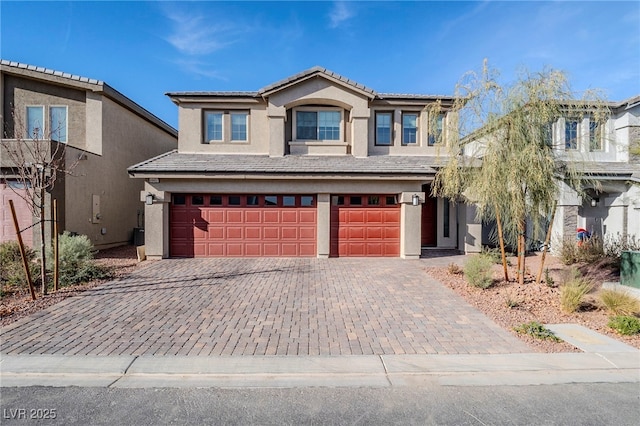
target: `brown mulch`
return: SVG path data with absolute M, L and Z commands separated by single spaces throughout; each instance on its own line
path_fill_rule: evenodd
M 502 265 L 494 265 L 494 285 L 484 290 L 470 286 L 461 274 L 452 273 L 448 267 L 426 268 L 429 274 L 443 283 L 502 327 L 515 335 L 535 350 L 541 352 L 580 352 L 577 348 L 567 343 L 536 339 L 529 336 L 516 333 L 514 327 L 533 321 L 543 324 L 576 323 L 640 349 L 640 335 L 630 336 L 621 336 L 607 326 L 610 315 L 598 306 L 596 295 L 603 281 L 618 281 L 618 277 L 607 268 L 597 264 L 579 266 L 582 274 L 593 279 L 595 286 L 583 307 L 579 312 L 568 314 L 561 312 L 559 300 L 559 288 L 535 283 L 533 274 L 537 273 L 540 262 L 540 254 L 527 257 L 527 279 L 524 285 L 519 285 L 515 280 L 515 266 L 509 267 L 510 281 L 504 283 Z M 4 295 L 0 300 L 0 326 L 5 326 L 19 319 L 41 310 L 90 288 L 99 285 L 105 281 L 96 281 L 86 284 L 65 288 L 45 296 L 38 295 L 37 301 L 32 301 L 27 290 Z M 96 256 L 98 263 L 112 267 L 115 277 L 124 277 L 139 267 L 135 246 L 124 246 L 100 251 Z M 554 257 L 548 256 L 545 265 L 556 284 L 560 283 L 569 269 Z M 509 258 L 512 265 L 516 264 L 516 258 Z
M 564 280 L 570 269 L 553 256 L 547 256 L 545 266 L 554 282 L 554 286 L 548 286 L 544 281 L 545 273 L 540 284 L 535 284 L 535 277 L 538 273 L 541 257 L 538 253 L 526 257 L 526 279 L 523 285 L 515 281 L 517 258 L 509 258 L 511 265 L 508 269 L 510 281 L 505 283 L 502 264 L 494 266 L 494 285 L 484 290 L 469 285 L 465 280 L 462 273 L 452 273 L 450 268 L 428 268 L 429 273 L 466 300 L 470 304 L 484 313 L 500 326 L 517 336 L 531 347 L 541 352 L 580 352 L 580 350 L 565 342 L 558 342 L 538 339 L 515 332 L 513 328 L 532 321 L 544 324 L 576 323 L 640 349 L 640 335 L 623 336 L 607 326 L 610 316 L 598 303 L 597 292 L 605 281 L 619 281 L 619 277 L 604 265 L 597 264 L 577 266 L 582 275 L 591 279 L 595 285 L 578 312 L 568 314 L 563 312 L 560 306 L 560 289 L 556 286 Z

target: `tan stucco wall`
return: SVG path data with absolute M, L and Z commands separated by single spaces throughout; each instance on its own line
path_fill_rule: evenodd
M 75 89 L 47 84 L 43 82 L 23 78 L 3 73 L 3 109 L 6 131 L 2 136 L 24 138 L 26 130 L 26 106 L 44 106 L 45 128 L 44 135 L 47 140 L 50 134 L 49 111 L 49 106 L 68 106 L 68 128 L 67 132 L 68 144 L 79 148 L 86 149 L 85 104 L 85 92 Z M 13 119 L 12 114 L 16 117 L 15 124 Z M 14 132 L 18 132 L 17 136 Z
M 92 126 L 88 134 L 96 134 L 102 141 L 102 155 L 88 153 L 78 162 L 72 176 L 67 178 L 65 229 L 87 235 L 97 247 L 125 244 L 131 240 L 133 228 L 143 226 L 144 205 L 139 200 L 144 184 L 142 180 L 128 178 L 127 168 L 131 165 L 176 148 L 175 138 L 106 97 L 101 97 L 101 107 L 91 111 L 101 111 L 101 117 L 88 117 L 87 123 L 103 123 L 101 130 Z M 93 207 L 94 196 L 99 196 L 99 208 Z M 67 158 L 69 162 L 76 161 L 78 157 Z M 100 215 L 99 220 L 93 216 L 97 211 Z
M 209 103 L 181 104 L 179 110 L 179 152 L 187 153 L 250 154 L 261 154 L 265 155 L 269 153 L 269 139 L 270 131 L 265 103 Z M 248 142 L 218 142 L 204 143 L 204 114 L 206 110 L 214 110 L 231 111 L 236 110 L 249 111 Z

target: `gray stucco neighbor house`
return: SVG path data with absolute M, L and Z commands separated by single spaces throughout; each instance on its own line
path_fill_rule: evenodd
M 0 241 L 15 239 L 15 233 L 8 206 L 8 199 L 14 199 L 23 229 L 35 220 L 18 194 L 21 190 L 12 169 L 13 165 L 4 148 L 12 143 L 21 143 L 33 139 L 34 131 L 39 133 L 38 142 L 52 144 L 65 144 L 65 163 L 77 164 L 70 175 L 60 177 L 51 193 L 46 194 L 47 214 L 51 220 L 50 204 L 52 199 L 57 199 L 59 214 L 59 229 L 87 235 L 96 247 L 101 248 L 126 244 L 131 241 L 134 228 L 143 226 L 144 208 L 138 197 L 145 184 L 128 178 L 127 169 L 131 164 L 174 149 L 177 145 L 177 131 L 148 111 L 102 81 L 2 59 L 0 63 L 0 117 L 2 124 L 3 149 L 0 153 L 2 172 L 0 179 L 0 197 L 3 201 L 0 222 Z M 36 245 L 37 233 L 28 228 L 22 235 L 28 245 Z M 46 232 L 51 232 L 51 221 Z

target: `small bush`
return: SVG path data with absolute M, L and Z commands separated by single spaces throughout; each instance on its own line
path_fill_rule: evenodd
M 109 278 L 112 272 L 107 268 L 96 264 L 93 258 L 94 254 L 93 245 L 86 235 L 73 235 L 66 231 L 59 238 L 59 277 L 61 286 L 67 286 L 98 279 Z M 48 263 L 53 267 L 53 262 Z
M 485 289 L 491 286 L 493 282 L 493 277 L 492 269 L 493 261 L 488 256 L 482 255 L 471 256 L 467 261 L 464 267 L 464 275 L 467 281 L 472 285 L 479 288 Z
M 560 301 L 562 310 L 567 313 L 572 313 L 578 310 L 582 304 L 585 296 L 593 289 L 593 283 L 585 278 L 581 277 L 577 269 L 572 268 L 569 277 L 563 284 L 560 289 Z
M 618 290 L 608 289 L 602 289 L 598 294 L 600 302 L 610 313 L 616 315 L 630 316 L 640 312 L 640 302 L 635 298 L 626 292 Z
M 640 319 L 632 316 L 616 316 L 611 318 L 608 324 L 609 327 L 615 330 L 619 333 L 623 335 L 632 335 L 640 333 Z
M 548 268 L 545 268 L 545 277 L 544 279 L 547 286 L 552 288 L 556 287 L 555 281 L 551 275 Z
M 561 243 L 560 256 L 561 261 L 565 265 L 570 265 L 574 264 L 578 262 L 578 248 L 577 244 L 575 240 L 570 238 L 564 238 Z
M 462 268 L 458 265 L 454 263 L 450 263 L 448 266 L 448 272 L 453 275 L 458 275 L 463 273 L 463 272 Z
M 562 339 L 558 338 L 552 331 L 546 328 L 541 324 L 535 321 L 531 321 L 531 322 L 523 324 L 519 326 L 514 327 L 515 331 L 521 334 L 526 334 L 539 339 L 546 340 L 550 340 L 558 342 L 562 342 Z
M 9 241 L 0 244 L 0 280 L 3 294 L 9 287 L 20 288 L 26 288 L 28 285 L 22 262 L 19 245 L 17 241 Z M 32 280 L 35 281 L 39 278 L 39 269 L 38 264 L 34 261 L 37 257 L 35 251 L 28 247 L 24 247 L 30 265 L 30 269 Z

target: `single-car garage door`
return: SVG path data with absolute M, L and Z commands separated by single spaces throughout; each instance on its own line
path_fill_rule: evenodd
M 399 257 L 400 253 L 400 206 L 393 195 L 333 195 L 331 201 L 331 256 Z
M 170 212 L 170 256 L 175 257 L 299 257 L 316 255 L 316 230 L 317 216 L 315 195 L 237 195 L 197 194 L 173 194 Z

